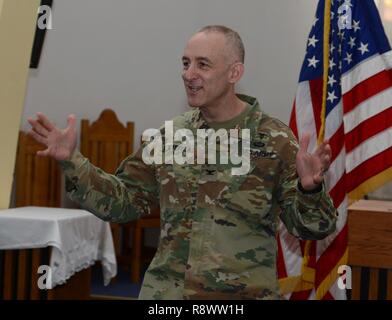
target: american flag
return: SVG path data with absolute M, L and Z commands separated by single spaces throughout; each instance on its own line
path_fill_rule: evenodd
M 306 132 L 311 133 L 310 151 L 315 149 L 319 139 L 329 139 L 332 150 L 332 162 L 326 178 L 326 187 L 339 214 L 336 233 L 321 241 L 299 241 L 289 235 L 281 223 L 278 239 L 279 249 L 278 270 L 282 291 L 290 299 L 346 299 L 345 291 L 338 288 L 338 267 L 347 263 L 347 207 L 351 200 L 359 198 L 392 179 L 392 51 L 382 25 L 374 0 L 320 0 L 308 40 L 306 53 L 299 79 L 299 83 L 290 121 L 290 127 L 298 138 Z

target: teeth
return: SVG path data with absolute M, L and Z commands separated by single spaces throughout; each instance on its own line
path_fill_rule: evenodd
M 189 86 L 189 88 L 192 92 L 196 92 L 202 88 L 200 87 Z

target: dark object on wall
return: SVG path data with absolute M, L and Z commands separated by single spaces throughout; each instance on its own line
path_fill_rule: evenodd
M 31 59 L 30 64 L 30 68 L 38 68 L 39 63 L 43 45 L 46 33 L 46 28 L 42 29 L 38 27 L 38 22 L 37 24 L 36 31 L 33 46 Z M 53 0 L 41 0 L 41 6 L 49 6 L 51 9 L 52 7 Z M 43 12 L 38 14 L 37 23 L 39 19 L 45 12 Z

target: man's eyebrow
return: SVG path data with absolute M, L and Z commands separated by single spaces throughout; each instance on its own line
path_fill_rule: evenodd
M 205 57 L 197 57 L 196 60 L 199 61 L 208 62 L 206 63 L 212 64 L 212 62 L 209 58 Z
M 199 61 L 197 62 L 201 61 L 206 62 L 210 64 L 214 64 L 213 63 L 209 58 L 205 57 L 196 57 L 196 61 Z M 182 59 L 182 61 L 188 61 L 191 59 L 185 56 L 183 56 Z

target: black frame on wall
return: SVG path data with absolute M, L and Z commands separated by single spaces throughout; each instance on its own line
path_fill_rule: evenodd
M 34 69 L 38 68 L 40 60 L 42 50 L 45 38 L 46 33 L 46 29 L 42 29 L 38 28 L 38 24 L 37 24 L 35 36 L 32 50 L 32 54 L 30 64 L 30 68 L 34 68 Z M 41 0 L 41 6 L 46 5 L 52 8 L 53 0 Z M 37 20 L 39 19 L 42 14 L 38 14 L 38 16 Z

